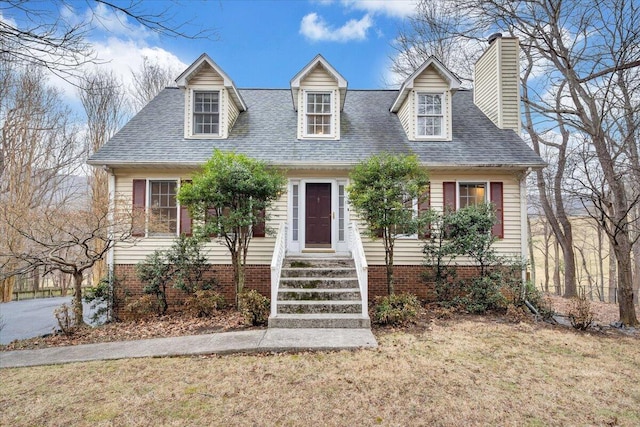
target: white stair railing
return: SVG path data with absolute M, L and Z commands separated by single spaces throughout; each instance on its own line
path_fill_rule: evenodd
M 275 242 L 271 265 L 271 317 L 275 316 L 277 312 L 277 301 L 280 277 L 283 263 L 286 253 L 286 239 L 287 227 L 286 223 L 281 222 L 278 229 Z
M 364 317 L 368 317 L 368 266 L 362 242 L 356 222 L 351 222 L 349 228 L 349 245 L 352 256 L 353 257 L 356 269 L 362 301 L 362 314 Z

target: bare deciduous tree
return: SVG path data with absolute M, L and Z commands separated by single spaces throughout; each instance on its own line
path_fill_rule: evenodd
M 416 7 L 416 13 L 407 19 L 407 24 L 401 28 L 392 46 L 396 51 L 392 59 L 391 71 L 404 79 L 410 75 L 431 56 L 438 58 L 448 69 L 456 74 L 465 83 L 471 86 L 473 78 L 472 74 L 473 66 L 483 51 L 482 43 L 469 42 L 470 39 L 457 36 L 456 31 L 464 17 L 454 3 L 448 0 L 420 1 Z
M 149 2 L 132 0 L 121 2 L 102 0 L 86 0 L 89 13 L 83 14 L 73 13 L 77 4 L 70 0 L 52 0 L 45 2 L 34 0 L 5 0 L 0 6 L 4 19 L 0 20 L 0 42 L 4 59 L 21 66 L 38 66 L 47 69 L 64 78 L 79 76 L 82 65 L 89 63 L 98 63 L 99 59 L 87 37 L 91 30 L 101 25 L 102 18 L 101 14 L 105 11 L 115 14 L 117 19 L 124 25 L 129 20 L 153 33 L 171 37 L 180 37 L 192 39 L 215 37 L 214 30 L 190 29 L 190 23 L 176 19 L 176 9 L 179 5 L 169 5 L 160 10 L 149 11 Z M 65 10 L 70 13 L 60 13 Z
M 162 66 L 159 62 L 154 62 L 149 58 L 145 56 L 140 70 L 132 70 L 132 74 L 134 86 L 131 95 L 131 101 L 134 111 L 139 111 L 159 93 L 164 87 L 175 85 L 175 79 L 180 72 L 168 66 Z
M 20 261 L 20 272 L 27 272 L 41 267 L 45 274 L 56 271 L 66 273 L 72 276 L 74 289 L 73 308 L 75 324 L 83 325 L 82 286 L 85 272 L 89 271 L 96 263 L 101 261 L 116 242 L 124 242 L 130 240 L 133 220 L 130 215 L 122 210 L 115 212 L 106 207 L 99 209 L 92 207 L 86 209 L 70 208 L 55 204 L 49 208 L 31 212 L 25 217 L 19 211 L 9 217 L 14 219 L 7 224 L 12 230 L 21 236 L 24 242 L 21 248 L 12 248 L 8 255 Z
M 105 144 L 120 128 L 125 118 L 125 94 L 121 84 L 112 72 L 101 71 L 96 71 L 85 74 L 79 94 L 87 119 L 87 139 L 89 152 L 93 153 Z M 108 206 L 108 177 L 105 170 L 91 167 L 90 184 L 92 209 L 99 213 Z M 106 265 L 105 260 L 101 259 L 95 262 L 92 269 L 92 283 L 97 284 L 106 274 Z M 93 243 L 96 245 L 95 250 L 100 253 L 106 243 L 96 238 Z
M 70 122 L 70 111 L 62 102 L 57 91 L 46 86 L 46 80 L 39 69 L 21 69 L 5 61 L 0 61 L 0 75 L 2 95 L 0 99 L 0 122 L 2 126 L 0 142 L 0 223 L 0 286 L 2 290 L 2 301 L 11 300 L 15 279 L 12 273 L 20 269 L 20 261 L 5 254 L 24 249 L 24 238 L 7 224 L 26 223 L 30 212 L 46 209 L 55 204 L 63 204 L 75 196 L 75 189 L 69 178 L 84 156 L 84 151 L 77 145 L 76 129 Z

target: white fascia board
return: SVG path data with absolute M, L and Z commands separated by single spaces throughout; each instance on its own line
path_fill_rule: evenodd
M 215 70 L 222 78 L 224 87 L 230 91 L 233 99 L 240 111 L 246 111 L 247 107 L 243 99 L 239 93 L 232 79 L 205 53 L 204 53 L 193 63 L 175 80 L 178 87 L 185 89 L 189 81 L 197 72 L 205 62 Z
M 300 82 L 319 64 L 336 80 L 341 96 L 341 111 L 344 107 L 344 99 L 345 101 L 348 82 L 321 54 L 318 54 L 290 80 L 290 85 L 294 106 L 294 110 L 297 111 L 298 109 L 297 101 L 298 97 L 298 92 L 300 89 Z
M 448 82 L 450 91 L 454 92 L 461 87 L 461 82 L 459 78 L 445 67 L 435 56 L 431 56 L 406 79 L 400 87 L 398 95 L 395 100 L 390 109 L 390 112 L 397 113 L 405 100 L 410 90 L 413 89 L 414 81 L 424 70 L 430 66 L 433 66 L 440 75 Z

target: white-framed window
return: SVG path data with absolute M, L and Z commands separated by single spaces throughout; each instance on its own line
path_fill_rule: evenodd
M 210 91 L 198 90 L 193 92 L 193 127 L 192 129 L 193 135 L 214 135 L 216 136 L 220 134 L 220 91 Z
M 444 107 L 443 105 L 444 97 L 442 93 L 418 93 L 416 99 L 417 109 L 416 133 L 417 137 L 439 137 L 444 135 Z
M 332 123 L 332 92 L 306 92 L 305 123 L 305 135 L 314 137 L 325 136 L 329 136 L 333 134 Z
M 166 235 L 170 234 L 175 235 L 178 229 L 178 205 L 176 197 L 179 183 L 175 180 L 148 180 L 148 192 L 149 220 L 148 229 L 149 235 Z
M 458 184 L 458 208 L 464 208 L 468 206 L 473 206 L 482 204 L 487 202 L 487 184 L 483 182 L 466 183 L 462 182 Z

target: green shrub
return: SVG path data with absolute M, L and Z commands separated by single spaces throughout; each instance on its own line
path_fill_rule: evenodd
M 506 307 L 506 301 L 500 290 L 500 281 L 493 277 L 489 276 L 480 276 L 464 282 L 462 288 L 463 295 L 455 297 L 453 301 L 456 306 L 470 313 L 477 314 L 485 313 L 488 311 Z
M 98 282 L 97 286 L 87 288 L 83 297 L 84 302 L 89 304 L 93 313 L 91 317 L 91 323 L 95 325 L 112 321 L 113 312 L 112 308 L 117 304 L 114 289 L 120 286 L 118 278 L 113 277 L 113 287 L 109 282 L 109 277 L 104 277 Z
M 421 307 L 420 303 L 415 295 L 411 294 L 391 294 L 391 295 L 377 298 L 373 313 L 374 322 L 381 325 L 400 325 L 415 319 Z
M 255 290 L 243 291 L 238 296 L 238 308 L 239 310 L 245 318 L 247 322 L 254 326 L 263 325 L 267 324 L 270 311 L 270 303 L 269 299 L 263 296 Z
M 207 317 L 212 315 L 220 308 L 224 305 L 224 297 L 217 292 L 210 290 L 198 290 L 190 297 L 185 302 L 186 311 L 195 317 Z
M 168 250 L 157 250 L 147 256 L 145 260 L 137 264 L 136 269 L 137 276 L 145 285 L 143 289 L 146 294 L 155 295 L 159 302 L 162 315 L 168 310 L 167 291 L 167 285 L 183 291 L 188 294 L 192 294 L 198 290 L 211 289 L 217 285 L 216 279 L 205 279 L 204 274 L 208 268 L 205 257 L 201 252 L 202 241 L 198 238 L 181 235 Z

